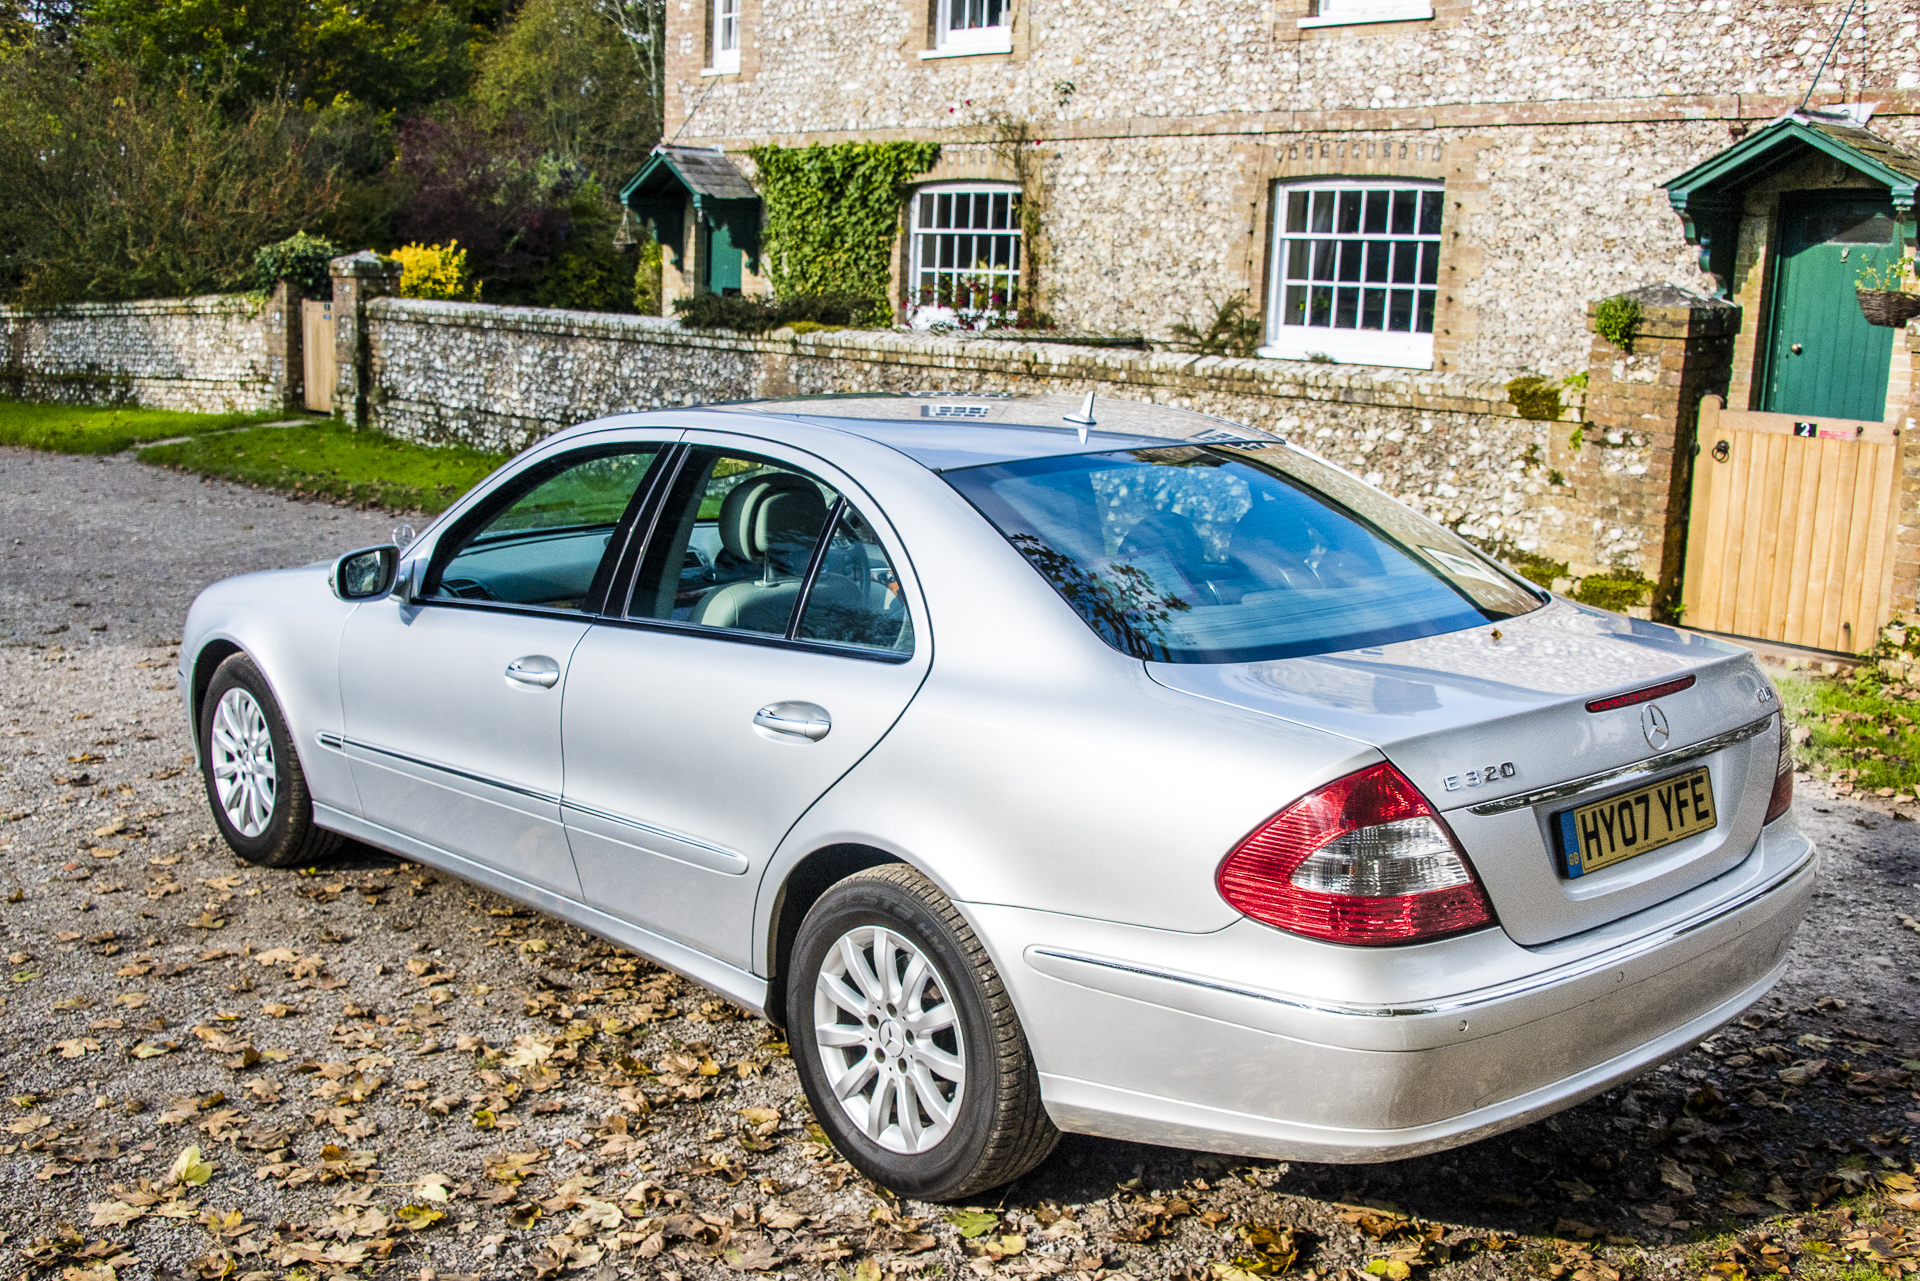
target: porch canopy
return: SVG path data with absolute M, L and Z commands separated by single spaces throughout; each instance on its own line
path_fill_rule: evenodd
M 620 200 L 641 221 L 652 221 L 656 239 L 674 255 L 675 262 L 684 262 L 684 209 L 691 199 L 697 221 L 726 227 L 733 245 L 745 250 L 756 271 L 758 262 L 761 200 L 759 194 L 720 149 L 662 144 L 656 146 L 647 164 L 621 189 Z
M 1915 244 L 1915 194 L 1920 185 L 1920 159 L 1864 128 L 1847 115 L 1809 110 L 1793 112 L 1775 119 L 1738 142 L 1665 184 L 1672 208 L 1681 217 L 1687 242 L 1699 246 L 1699 267 L 1717 277 L 1717 293 L 1724 297 L 1732 274 L 1744 195 L 1756 184 L 1780 172 L 1820 157 L 1829 158 L 1888 188 L 1907 245 Z

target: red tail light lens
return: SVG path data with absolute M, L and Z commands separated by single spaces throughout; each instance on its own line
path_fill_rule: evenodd
M 1283 809 L 1240 843 L 1220 866 L 1216 885 L 1226 901 L 1246 916 L 1294 933 L 1350 945 L 1385 945 L 1427 940 L 1493 924 L 1493 911 L 1463 851 L 1422 794 L 1392 764 L 1382 763 L 1336 780 Z
M 1779 754 L 1775 780 L 1763 824 L 1769 824 L 1783 816 L 1790 810 L 1793 797 L 1793 761 L 1791 741 L 1791 729 L 1782 716 L 1780 722 Z

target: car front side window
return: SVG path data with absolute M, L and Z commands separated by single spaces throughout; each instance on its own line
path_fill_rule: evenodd
M 430 598 L 491 602 L 577 612 L 585 609 L 611 540 L 658 456 L 658 445 L 574 452 L 537 465 L 507 485 L 503 502 L 490 503 L 466 528 L 456 528 L 449 543 L 436 557 L 425 594 Z

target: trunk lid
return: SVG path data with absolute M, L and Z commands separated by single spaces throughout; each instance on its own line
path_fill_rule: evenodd
M 1778 749 L 1775 694 L 1750 652 L 1730 644 L 1556 600 L 1532 613 L 1473 629 L 1340 653 L 1245 664 L 1146 664 L 1151 678 L 1170 689 L 1341 734 L 1375 746 L 1440 809 L 1469 855 L 1508 934 L 1523 945 L 1537 945 L 1591 929 L 1693 888 L 1737 866 L 1755 845 L 1772 785 Z M 1569 876 L 1563 860 L 1561 813 L 1706 766 L 1717 820 L 1712 828 L 1579 876 Z M 1690 676 L 1693 686 L 1648 702 L 1589 713 L 1588 701 Z M 1590 782 L 1569 795 L 1566 784 Z

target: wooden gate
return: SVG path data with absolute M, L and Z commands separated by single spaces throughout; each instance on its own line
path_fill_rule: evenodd
M 1721 410 L 1718 397 L 1707 397 L 1701 405 L 1692 491 L 1682 620 L 1687 627 L 1852 654 L 1871 646 L 1892 612 L 1893 545 L 1898 439 L 1883 423 L 1835 420 L 1796 423 L 1791 415 Z
M 304 404 L 309 411 L 332 412 L 332 394 L 336 376 L 334 325 L 330 302 L 302 301 L 302 341 Z

